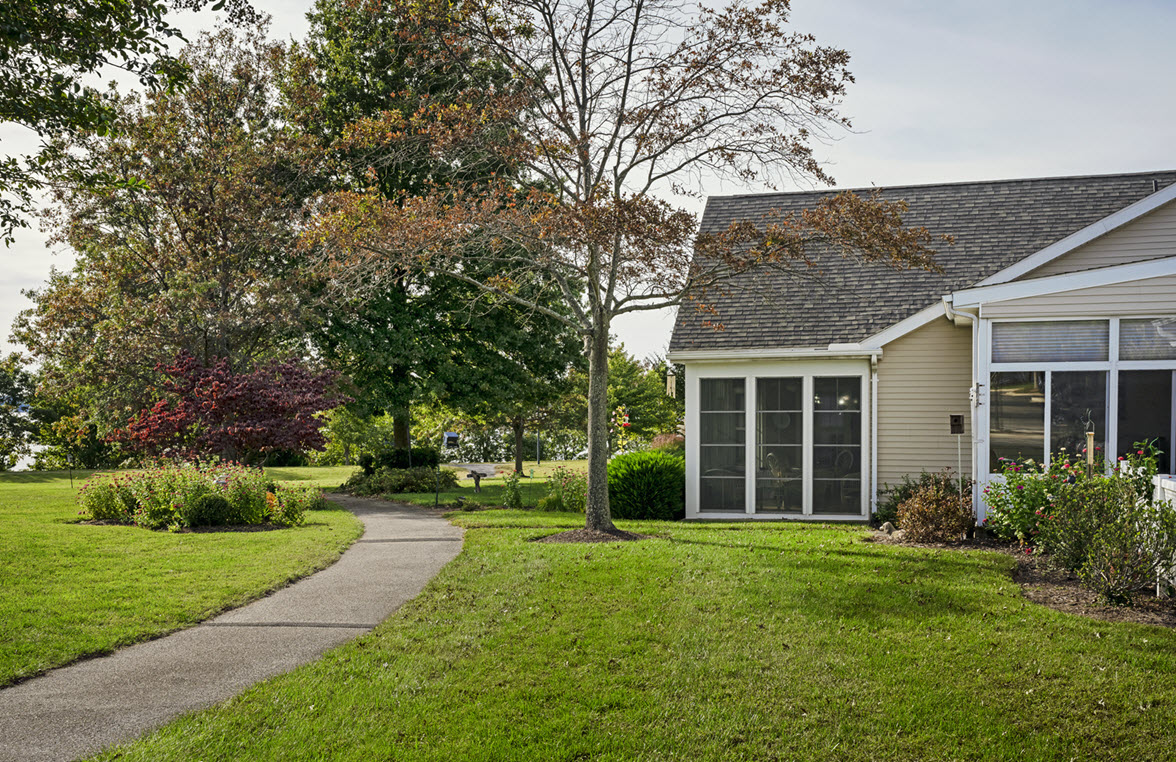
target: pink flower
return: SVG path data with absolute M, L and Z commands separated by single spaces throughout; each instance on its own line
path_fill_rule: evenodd
M 1144 455 L 1144 450 L 1138 450 L 1137 453 L 1139 455 Z

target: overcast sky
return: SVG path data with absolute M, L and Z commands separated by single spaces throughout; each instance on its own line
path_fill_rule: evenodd
M 851 68 L 856 78 L 841 112 L 853 120 L 854 131 L 817 150 L 840 187 L 855 187 L 1176 169 L 1173 127 L 1176 123 L 1176 58 L 1169 52 L 1176 32 L 1176 3 L 1169 0 L 991 0 L 981 3 L 974 0 L 793 0 L 793 28 L 814 34 L 822 44 L 843 47 L 852 54 Z M 66 270 L 72 262 L 67 252 L 50 252 L 36 231 L 19 231 L 17 244 L 0 252 L 0 327 L 7 327 L 28 302 L 19 291 L 41 285 L 52 266 Z M 631 352 L 640 357 L 664 353 L 672 323 L 671 315 L 639 315 L 614 327 Z M 310 2 L 255 1 L 255 6 L 273 15 L 272 34 L 277 38 L 301 37 L 307 29 L 304 14 Z M 18 129 L 0 126 L 0 153 L 35 146 Z M 190 37 L 213 24 L 211 15 L 186 15 L 179 21 Z M 718 185 L 701 189 L 708 195 L 754 192 L 760 188 Z

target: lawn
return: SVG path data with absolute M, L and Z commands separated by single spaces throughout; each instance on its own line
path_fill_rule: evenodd
M 621 523 L 624 528 L 656 535 L 642 542 L 601 545 L 538 544 L 527 541 L 581 523 L 579 516 L 491 511 L 454 514 L 451 519 L 467 527 L 464 550 L 417 598 L 371 633 L 288 675 L 271 680 L 207 711 L 184 717 L 137 743 L 107 752 L 101 759 L 484 760 L 1057 759 L 1170 760 L 1176 721 L 1176 632 L 1153 627 L 1090 621 L 1027 603 L 1009 576 L 1012 559 L 1001 554 L 908 548 L 866 543 L 864 529 L 844 526 Z
M 96 526 L 77 523 L 76 491 L 89 472 L 74 472 L 73 487 L 66 472 L 21 472 L 0 474 L 0 640 L 0 686 L 76 660 L 186 627 L 253 599 L 333 562 L 361 534 L 362 526 L 352 514 L 340 509 L 311 512 L 303 527 L 270 531 L 170 533 L 120 526 Z M 322 480 L 336 487 L 353 469 L 306 469 L 270 469 L 277 479 Z
M 461 499 L 481 506 L 503 506 L 505 475 L 480 479 L 481 493 L 475 493 L 473 480 L 466 478 L 467 470 L 450 468 L 457 473 L 459 480 L 458 488 L 437 493 L 402 493 L 388 496 L 389 499 L 425 506 L 448 506 Z M 558 468 L 565 468 L 585 473 L 587 469 L 587 460 L 572 461 L 545 461 L 538 463 L 531 461 L 523 461 L 523 476 L 520 480 L 520 490 L 524 506 L 533 507 L 547 494 L 546 480 Z M 500 470 L 507 472 L 513 470 L 514 462 L 499 464 Z

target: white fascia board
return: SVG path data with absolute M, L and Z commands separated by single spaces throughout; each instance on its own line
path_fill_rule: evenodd
M 930 323 L 939 317 L 946 317 L 944 305 L 941 300 L 901 321 L 866 339 L 861 343 L 866 346 L 881 347 Z
M 869 347 L 858 344 L 830 344 L 828 348 L 798 348 L 734 349 L 682 350 L 668 353 L 667 358 L 670 362 L 678 363 L 713 361 L 768 360 L 829 358 L 834 359 L 866 359 L 882 355 L 881 347 Z
M 1176 257 L 1164 258 L 1027 280 L 976 287 L 954 292 L 952 296 L 953 308 L 966 308 L 994 302 L 1000 302 L 1131 281 L 1172 275 L 1176 275 Z
M 977 287 L 1006 283 L 1022 276 L 1077 248 L 1154 210 L 1176 198 L 1176 183 L 1173 184 L 1060 240 L 977 283 Z

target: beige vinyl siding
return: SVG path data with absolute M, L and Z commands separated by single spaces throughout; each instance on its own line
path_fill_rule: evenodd
M 933 472 L 950 466 L 954 471 L 957 463 L 957 437 L 949 433 L 949 414 L 963 414 L 966 432 L 962 438 L 962 460 L 965 474 L 970 474 L 971 452 L 971 430 L 969 389 L 971 385 L 971 329 L 957 327 L 946 319 L 937 320 L 884 346 L 878 369 L 878 478 L 880 483 L 896 484 L 905 475 L 917 475 L 924 470 Z
M 1146 279 L 982 305 L 981 316 L 987 318 L 1035 318 L 1101 316 L 1151 315 L 1176 313 L 1176 275 Z
M 1167 204 L 1068 253 L 1025 275 L 1020 279 L 1030 279 L 1167 257 L 1176 255 L 1176 201 Z

